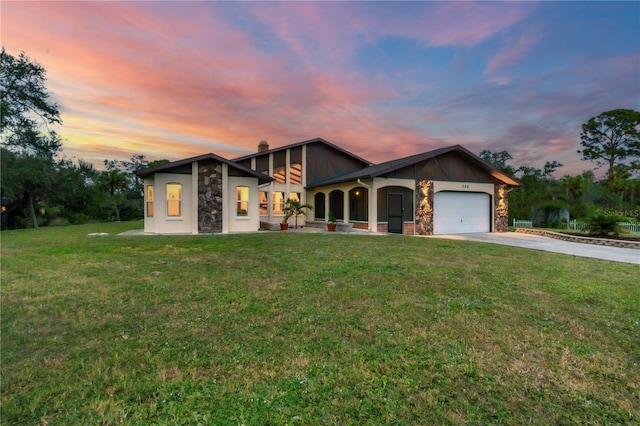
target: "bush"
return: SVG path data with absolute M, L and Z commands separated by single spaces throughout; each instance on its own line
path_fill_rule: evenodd
M 587 224 L 589 231 L 589 235 L 596 236 L 612 236 L 617 237 L 620 232 L 620 228 L 617 222 L 623 221 L 623 218 L 611 215 L 607 215 L 600 212 L 595 212 L 587 218 Z
M 534 227 L 562 228 L 566 228 L 569 221 L 569 211 L 564 203 L 556 201 L 550 201 L 531 208 L 531 216 Z

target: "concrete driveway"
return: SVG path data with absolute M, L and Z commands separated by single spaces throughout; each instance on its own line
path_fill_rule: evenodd
M 563 241 L 551 238 L 532 235 L 509 232 L 507 233 L 481 233 L 431 236 L 430 238 L 439 238 L 466 241 L 472 241 L 505 245 L 530 249 L 539 250 L 612 261 L 636 264 L 640 264 L 640 250 L 631 248 L 609 247 Z

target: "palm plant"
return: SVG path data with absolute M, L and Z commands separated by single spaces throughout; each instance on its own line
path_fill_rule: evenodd
M 285 203 L 284 210 L 285 215 L 284 222 L 288 221 L 291 216 L 295 217 L 295 229 L 297 229 L 298 217 L 300 215 L 304 215 L 306 214 L 305 210 L 307 209 L 312 210 L 314 207 L 309 204 L 302 204 L 299 200 L 295 200 L 287 199 Z

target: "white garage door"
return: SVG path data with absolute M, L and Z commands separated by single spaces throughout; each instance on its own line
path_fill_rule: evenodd
M 455 192 L 439 192 L 434 195 L 434 234 L 455 234 L 466 233 L 487 232 L 491 232 L 490 221 L 490 195 L 485 193 Z

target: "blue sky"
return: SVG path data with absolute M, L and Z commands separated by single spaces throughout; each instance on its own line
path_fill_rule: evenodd
M 325 138 L 375 163 L 458 143 L 477 153 L 484 149 L 507 150 L 515 157 L 511 164 L 542 167 L 547 160 L 565 164 L 556 174 L 576 174 L 594 167 L 578 155 L 581 124 L 604 111 L 620 108 L 640 109 L 640 2 L 31 2 L 3 2 L 2 8 L 2 44 L 10 54 L 24 52 L 48 69 L 48 86 L 61 108 L 64 125 L 58 129 L 64 140 L 64 154 L 97 163 L 104 159 L 126 159 L 135 154 L 173 160 L 210 152 L 231 158 L 255 151 L 262 138 L 275 147 L 315 137 Z

